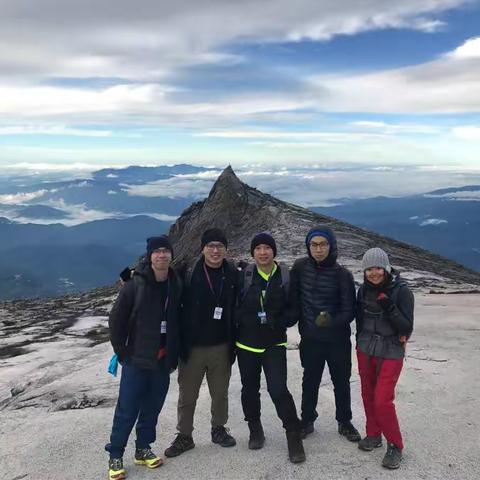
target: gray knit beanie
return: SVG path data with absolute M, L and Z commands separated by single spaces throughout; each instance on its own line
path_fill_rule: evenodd
M 366 251 L 362 259 L 362 268 L 364 271 L 369 268 L 376 267 L 383 268 L 387 273 L 391 272 L 392 268 L 390 264 L 388 256 L 386 252 L 380 248 L 376 247 L 377 248 L 372 248 Z

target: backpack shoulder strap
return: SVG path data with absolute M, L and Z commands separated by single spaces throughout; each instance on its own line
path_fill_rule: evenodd
M 244 300 L 243 299 L 245 296 L 252 283 L 255 266 L 254 264 L 248 264 L 242 272 L 243 276 L 243 283 L 242 288 L 240 294 L 240 299 Z
M 288 267 L 283 265 L 279 265 L 280 270 L 281 274 L 281 284 L 284 289 L 285 293 L 288 299 L 290 284 L 290 272 Z
M 184 284 L 184 288 L 190 288 L 194 271 L 201 260 L 201 258 L 199 258 L 192 264 L 188 265 L 185 271 Z
M 135 321 L 144 297 L 145 287 L 145 280 L 141 275 L 135 274 L 132 279 L 134 286 L 134 303 L 132 311 L 129 319 L 130 329 Z

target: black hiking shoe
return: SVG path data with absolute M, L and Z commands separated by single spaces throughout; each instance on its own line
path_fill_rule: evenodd
M 289 456 L 289 460 L 293 463 L 300 463 L 306 460 L 305 452 L 303 447 L 303 443 L 301 437 L 300 431 L 296 431 L 286 432 L 288 450 Z
M 355 427 L 353 426 L 351 422 L 347 422 L 343 423 L 339 422 L 338 425 L 338 431 L 340 435 L 345 436 L 348 440 L 352 442 L 356 442 L 360 441 L 361 437 L 359 433 Z
M 301 439 L 305 439 L 308 435 L 314 432 L 314 422 L 305 422 L 307 423 L 302 423 L 301 429 L 300 431 Z
M 212 442 L 218 444 L 223 447 L 232 447 L 236 445 L 236 441 L 234 437 L 230 435 L 228 430 L 223 426 L 212 427 L 211 434 Z
M 382 462 L 382 466 L 388 469 L 398 469 L 402 460 L 402 450 L 397 447 L 392 443 L 388 443 L 387 450 Z
M 382 437 L 380 436 L 367 436 L 365 437 L 359 441 L 358 446 L 359 449 L 369 452 L 376 448 L 378 448 L 382 446 Z
M 248 449 L 255 450 L 263 448 L 265 442 L 265 438 L 263 428 L 261 422 L 250 422 L 248 423 L 250 434 L 248 445 Z
M 194 449 L 195 445 L 191 436 L 185 435 L 179 432 L 176 437 L 170 446 L 164 452 L 165 456 L 170 458 L 175 457 L 189 450 Z
M 126 478 L 126 472 L 123 465 L 123 458 L 118 457 L 120 458 L 110 458 L 109 461 L 109 480 L 122 480 Z

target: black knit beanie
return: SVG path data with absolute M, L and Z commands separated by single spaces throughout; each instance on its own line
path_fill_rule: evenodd
M 173 249 L 171 243 L 166 235 L 151 237 L 147 239 L 147 245 L 146 249 L 148 262 L 150 258 L 153 251 L 160 248 L 164 248 L 169 249 L 173 258 Z
M 251 243 L 251 247 L 250 251 L 253 258 L 254 250 L 258 245 L 263 244 L 270 246 L 272 248 L 274 256 L 275 257 L 277 253 L 277 248 L 276 243 L 273 237 L 267 232 L 261 232 L 253 237 Z
M 217 228 L 212 228 L 207 230 L 203 234 L 201 238 L 201 251 L 205 246 L 205 245 L 211 242 L 219 242 L 223 244 L 227 249 L 228 247 L 227 239 L 224 233 L 221 229 Z

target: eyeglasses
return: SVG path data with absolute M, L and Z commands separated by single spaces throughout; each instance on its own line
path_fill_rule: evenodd
M 219 250 L 217 251 L 222 251 L 226 249 L 225 245 L 221 243 L 209 243 L 205 245 L 205 249 L 206 248 L 210 251 Z
M 310 242 L 310 248 L 315 249 L 323 249 L 321 250 L 328 249 L 329 247 L 329 243 L 327 242 L 318 242 L 320 243 L 314 242 Z
M 166 248 L 160 247 L 162 248 L 158 248 L 152 251 L 152 254 L 171 254 L 171 251 L 167 248 Z

